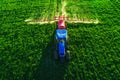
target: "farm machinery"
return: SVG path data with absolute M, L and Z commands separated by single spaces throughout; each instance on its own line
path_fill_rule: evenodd
M 63 19 L 59 19 L 58 22 L 57 27 L 55 33 L 54 44 L 55 48 L 54 55 L 55 59 L 59 59 L 61 61 L 66 61 L 64 60 L 68 61 L 70 58 L 70 52 L 68 48 L 68 32 L 65 24 L 65 20 Z
M 68 61 L 70 58 L 70 51 L 68 47 L 68 32 L 66 27 L 65 22 L 72 23 L 81 23 L 90 24 L 88 23 L 92 24 L 90 23 L 94 24 L 98 24 L 98 20 L 85 20 L 81 19 L 71 18 L 63 16 L 57 16 L 53 18 L 55 19 L 53 20 L 38 20 L 40 19 L 36 20 L 27 20 L 24 22 L 28 22 L 30 24 L 44 24 L 57 22 L 57 26 L 55 31 L 54 44 L 54 48 L 55 46 L 54 51 L 54 58 L 57 60 L 64 61 Z
M 38 20 L 40 19 L 36 20 L 30 20 L 32 19 L 24 21 L 27 22 L 30 24 L 42 24 L 53 23 L 57 21 L 58 22 L 57 25 L 55 32 L 54 43 L 54 48 L 55 46 L 54 51 L 54 58 L 61 61 L 68 61 L 70 58 L 70 51 L 68 47 L 68 40 L 69 42 L 68 37 L 68 32 L 66 27 L 65 22 L 72 23 L 83 23 L 87 24 L 91 23 L 94 24 L 98 24 L 98 20 L 92 21 L 91 19 L 90 21 L 88 20 L 89 21 L 85 20 L 72 18 L 67 17 L 63 16 L 57 16 L 53 19 L 55 20 Z

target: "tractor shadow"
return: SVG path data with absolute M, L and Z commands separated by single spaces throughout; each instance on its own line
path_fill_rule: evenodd
M 67 67 L 69 63 L 70 62 L 61 62 L 57 60 L 54 59 L 54 36 L 55 32 L 54 31 L 53 35 L 52 35 L 49 43 L 45 49 L 43 49 L 42 53 L 42 57 L 40 61 L 38 66 L 37 67 L 37 68 L 34 72 L 33 78 L 36 80 L 64 80 L 64 75 L 66 72 Z

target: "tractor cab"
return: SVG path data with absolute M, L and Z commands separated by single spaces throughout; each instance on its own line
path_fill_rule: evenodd
M 65 20 L 59 20 L 58 23 L 58 29 L 66 29 L 65 22 Z

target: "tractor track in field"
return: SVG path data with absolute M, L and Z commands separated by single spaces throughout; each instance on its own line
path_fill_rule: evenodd
M 62 16 L 67 16 L 66 10 L 66 6 L 67 4 L 65 0 L 62 2 L 62 9 L 61 7 Z
M 59 16 L 60 15 L 59 10 L 59 4 L 58 0 L 56 0 L 56 11 L 55 16 Z

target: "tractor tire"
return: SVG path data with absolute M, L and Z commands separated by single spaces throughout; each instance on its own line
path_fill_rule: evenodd
M 54 56 L 55 60 L 58 60 L 58 55 L 57 51 L 54 51 Z
M 70 59 L 70 52 L 71 51 L 67 50 L 66 55 L 66 61 L 69 61 Z

